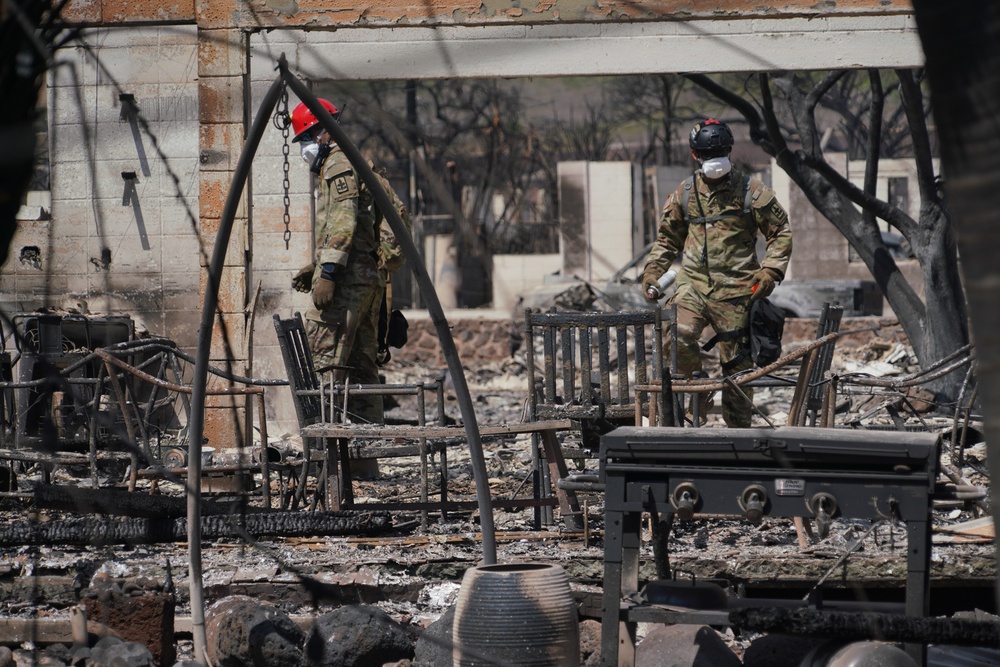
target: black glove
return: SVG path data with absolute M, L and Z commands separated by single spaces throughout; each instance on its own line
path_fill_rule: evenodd
M 301 269 L 292 279 L 292 287 L 297 291 L 304 293 L 308 293 L 311 291 L 315 265 L 311 263 Z

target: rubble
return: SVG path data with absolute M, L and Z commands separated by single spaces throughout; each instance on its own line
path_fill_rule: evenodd
M 243 595 L 282 611 L 305 633 L 314 620 L 349 605 L 370 605 L 410 632 L 414 664 L 440 664 L 432 638 L 452 607 L 463 572 L 481 559 L 477 510 L 447 513 L 397 513 L 366 536 L 352 529 L 324 536 L 307 526 L 296 538 L 263 531 L 248 545 L 231 533 L 218 532 L 202 549 L 206 596 L 212 603 Z M 46 622 L 63 619 L 100 572 L 122 588 L 141 581 L 163 583 L 169 567 L 176 606 L 177 659 L 190 659 L 186 557 L 183 545 L 133 540 L 126 546 L 60 544 L 50 538 L 70 516 L 65 507 L 35 508 L 29 496 L 0 498 L 0 535 L 30 529 L 48 537 L 19 546 L 0 540 L 0 624 L 17 620 L 33 623 L 37 633 Z M 671 565 L 703 579 L 724 582 L 731 592 L 763 588 L 797 591 L 822 578 L 871 523 L 834 519 L 827 536 L 800 549 L 792 521 L 768 516 L 758 526 L 730 517 L 698 517 L 675 523 L 670 539 Z M 558 524 L 535 531 L 531 511 L 495 511 L 499 562 L 557 562 L 567 569 L 584 623 L 600 621 L 600 592 L 603 579 L 602 494 L 584 493 L 587 535 L 565 533 Z M 931 558 L 932 580 L 991 591 L 996 574 L 991 521 L 973 501 L 941 502 L 934 513 L 934 550 Z M 527 388 L 523 349 L 510 354 L 465 362 L 478 417 L 488 423 L 519 422 L 525 414 Z M 888 524 L 867 535 L 826 584 L 838 590 L 853 584 L 900 590 L 905 578 L 905 527 Z M 946 435 L 942 459 L 967 485 L 988 488 L 981 425 L 976 418 L 957 431 L 955 416 L 931 411 L 904 415 L 907 427 L 933 429 Z M 896 341 L 871 332 L 837 342 L 831 368 L 878 377 L 900 377 L 917 372 L 911 353 Z M 530 495 L 531 436 L 522 434 L 483 441 L 492 495 L 506 498 Z M 419 480 L 416 458 L 381 459 L 378 479 L 355 481 L 355 498 L 379 501 L 416 496 Z M 883 407 L 897 395 L 845 394 L 836 415 L 838 426 L 895 429 L 899 426 Z M 471 462 L 461 438 L 447 443 L 449 500 L 475 499 Z M 400 352 L 386 371 L 387 383 L 439 378 L 438 366 Z M 783 425 L 794 388 L 790 385 L 758 388 L 754 401 L 768 420 Z M 597 474 L 597 453 L 585 449 L 576 432 L 561 433 L 564 448 L 582 451 L 570 464 L 578 473 Z M 464 336 L 470 345 L 509 340 L 509 322 L 487 322 Z M 738 660 L 751 656 L 753 641 L 769 636 L 756 632 L 718 634 Z M 44 467 L 27 462 L 17 474 L 19 489 L 43 489 Z M 641 580 L 656 579 L 649 528 L 643 530 Z M 48 479 L 58 487 L 81 481 L 81 472 L 58 467 Z M 339 601 L 325 600 L 302 587 L 303 578 L 339 591 Z M 409 420 L 413 407 L 405 397 L 386 414 L 390 419 Z M 301 449 L 301 440 L 294 436 L 269 439 L 291 453 Z M 178 486 L 161 482 L 155 492 L 166 498 L 183 498 Z M 446 390 L 446 419 L 455 424 L 461 418 Z M 706 428 L 723 427 L 718 410 L 709 413 Z M 137 492 L 153 493 L 152 481 L 139 477 Z M 813 335 L 808 323 L 788 348 Z M 219 451 L 217 458 L 236 457 L 236 451 Z M 415 634 L 432 627 L 422 644 Z M 24 652 L 32 644 L 7 645 Z M 766 420 L 757 415 L 755 425 L 766 427 Z M 411 336 L 422 325 L 411 320 Z M 937 588 L 931 600 L 946 594 Z M 593 651 L 583 659 L 592 665 Z

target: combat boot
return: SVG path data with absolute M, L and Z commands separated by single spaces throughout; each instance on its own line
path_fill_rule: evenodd
M 698 418 L 698 426 L 704 426 L 707 422 L 707 416 L 709 412 L 714 406 L 714 392 L 705 392 L 707 393 L 696 394 L 691 397 L 690 406 L 685 415 L 685 421 L 691 425 L 695 425 L 694 418 L 695 407 L 697 406 Z

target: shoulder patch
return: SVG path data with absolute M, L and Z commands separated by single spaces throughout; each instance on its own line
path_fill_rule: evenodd
M 359 185 L 350 163 L 342 152 L 334 151 L 324 164 L 323 177 L 329 185 L 331 196 L 335 202 L 358 196 L 359 192 Z
M 787 215 L 784 209 L 776 199 L 773 199 L 770 209 L 771 214 L 780 222 L 782 222 L 787 219 Z
M 663 206 L 663 210 L 670 208 L 675 201 L 674 193 L 671 193 L 667 198 Z

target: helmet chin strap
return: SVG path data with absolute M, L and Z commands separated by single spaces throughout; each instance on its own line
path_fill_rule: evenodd
M 310 171 L 315 174 L 319 175 L 321 171 L 322 165 L 325 160 L 333 149 L 333 144 L 327 143 L 319 144 L 317 153 L 315 158 L 310 166 Z

